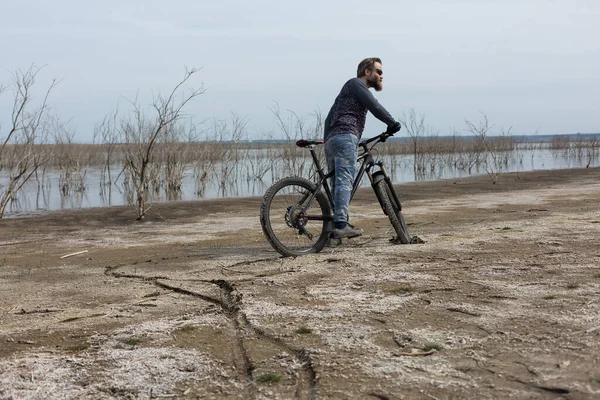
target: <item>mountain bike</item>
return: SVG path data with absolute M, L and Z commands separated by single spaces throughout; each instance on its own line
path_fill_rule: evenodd
M 303 140 L 296 141 L 296 146 L 309 149 L 316 171 L 316 183 L 301 177 L 289 177 L 279 180 L 267 190 L 262 200 L 260 211 L 260 220 L 263 231 L 268 241 L 274 249 L 284 256 L 298 256 L 321 251 L 328 242 L 333 226 L 333 197 L 328 180 L 334 176 L 334 171 L 325 174 L 318 159 L 315 148 L 325 142 L 318 140 Z M 410 240 L 400 201 L 382 160 L 375 160 L 371 150 L 379 143 L 394 135 L 384 132 L 379 135 L 359 143 L 359 154 L 357 160 L 360 165 L 351 193 L 351 201 L 360 185 L 363 177 L 366 174 L 384 212 L 388 217 L 397 235 L 396 242 L 407 244 Z

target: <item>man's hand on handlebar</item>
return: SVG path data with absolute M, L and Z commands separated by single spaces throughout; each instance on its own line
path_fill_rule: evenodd
M 359 143 L 359 146 L 362 146 L 366 151 L 367 149 L 367 145 L 372 142 L 375 141 L 384 142 L 386 141 L 388 137 L 392 136 L 401 129 L 401 125 L 400 122 L 396 122 L 393 124 L 388 126 L 386 131 L 375 137 L 366 140 Z
M 393 125 L 389 125 L 386 131 L 387 134 L 392 135 L 396 133 L 401 130 L 401 126 L 400 122 L 395 122 Z

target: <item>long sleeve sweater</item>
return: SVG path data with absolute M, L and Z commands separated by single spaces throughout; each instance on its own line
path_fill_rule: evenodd
M 345 83 L 330 110 L 326 118 L 324 126 L 324 140 L 327 141 L 332 135 L 347 133 L 354 134 L 360 139 L 364 130 L 366 119 L 367 111 L 369 111 L 377 118 L 389 126 L 394 124 L 395 121 L 388 111 L 378 102 L 362 80 L 358 78 L 352 78 Z

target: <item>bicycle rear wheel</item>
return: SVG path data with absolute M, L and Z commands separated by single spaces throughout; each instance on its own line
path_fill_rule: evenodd
M 317 192 L 314 183 L 299 177 L 283 178 L 268 189 L 263 198 L 260 211 L 260 220 L 263 231 L 267 239 L 274 249 L 284 256 L 298 256 L 321 251 L 327 242 L 329 235 L 332 218 L 329 207 L 329 203 L 323 193 Z
M 410 238 L 405 221 L 399 206 L 394 199 L 392 192 L 394 189 L 388 185 L 388 183 L 384 180 L 380 180 L 373 187 L 384 212 L 388 217 L 397 235 L 397 240 L 404 245 L 410 243 Z

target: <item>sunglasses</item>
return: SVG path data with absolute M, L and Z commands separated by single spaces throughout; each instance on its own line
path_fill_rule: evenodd
M 375 68 L 371 68 L 369 69 L 375 71 L 378 75 L 382 76 L 383 75 L 383 71 L 380 69 Z

